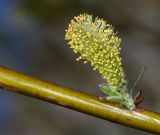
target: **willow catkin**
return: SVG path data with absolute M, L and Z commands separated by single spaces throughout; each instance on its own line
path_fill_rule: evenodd
M 125 76 L 122 67 L 121 59 L 119 55 L 120 53 L 121 48 L 120 47 L 121 39 L 117 37 L 114 31 L 112 26 L 102 19 L 96 18 L 93 20 L 91 15 L 85 14 L 81 14 L 73 19 L 69 25 L 68 29 L 66 30 L 66 34 L 65 39 L 70 41 L 69 42 L 70 48 L 72 48 L 75 53 L 79 53 L 81 55 L 76 59 L 78 60 L 83 59 L 85 63 L 90 62 L 92 67 L 93 67 L 93 70 L 99 70 L 99 71 L 102 76 L 114 90 L 118 90 L 118 89 L 123 87 L 126 83 Z

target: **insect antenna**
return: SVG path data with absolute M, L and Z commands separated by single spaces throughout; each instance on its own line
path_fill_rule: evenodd
M 130 91 L 130 95 L 132 98 L 132 94 L 135 87 L 139 80 L 142 76 L 144 73 L 146 69 L 146 64 L 142 69 L 139 75 L 135 81 Z

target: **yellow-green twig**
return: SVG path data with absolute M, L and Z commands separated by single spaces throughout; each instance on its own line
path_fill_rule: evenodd
M 154 133 L 156 134 L 160 134 L 160 114 L 142 109 L 137 109 L 137 111 L 129 111 L 126 109 L 117 104 L 112 103 L 105 101 L 103 101 L 94 96 L 84 93 L 68 88 L 58 85 L 47 82 L 32 78 L 17 72 L 1 67 L 0 68 L 0 86 L 9 90 L 36 98 L 49 102 L 62 106 L 75 110 L 94 116 L 100 118 L 108 120 L 113 122 L 118 123 L 148 132 Z

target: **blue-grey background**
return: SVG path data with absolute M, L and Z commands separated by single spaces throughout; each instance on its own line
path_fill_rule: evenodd
M 0 64 L 7 67 L 41 79 L 46 80 L 93 94 L 98 96 L 103 95 L 98 88 L 98 84 L 105 82 L 101 77 L 98 72 L 92 70 L 89 64 L 85 65 L 81 62 L 75 62 L 76 56 L 68 46 L 66 41 L 64 41 L 65 30 L 73 16 L 86 12 L 103 18 L 113 25 L 122 39 L 122 50 L 121 55 L 123 59 L 123 64 L 128 82 L 128 86 L 131 87 L 135 79 L 144 65 L 147 65 L 147 69 L 143 77 L 138 84 L 136 90 L 142 89 L 143 93 L 144 101 L 141 106 L 160 113 L 160 76 L 159 72 L 160 68 L 160 0 L 75 0 L 0 0 Z M 85 135 L 104 135 L 108 134 L 113 135 L 150 135 L 150 134 L 106 121 L 71 110 L 48 103 L 28 97 L 0 89 L 0 135 Z

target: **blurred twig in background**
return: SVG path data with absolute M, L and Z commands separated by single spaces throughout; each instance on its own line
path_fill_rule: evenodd
M 119 105 L 100 100 L 96 97 L 88 94 L 83 93 L 58 85 L 35 79 L 11 70 L 1 67 L 0 68 L 0 85 L 2 88 L 10 90 L 15 92 L 33 97 L 39 99 L 56 104 L 62 106 L 75 110 L 91 115 L 97 117 L 108 120 L 113 122 L 118 123 L 148 132 L 154 133 L 156 134 L 160 134 L 160 114 L 149 111 L 146 110 L 141 108 L 137 109 L 137 111 L 129 111 Z

